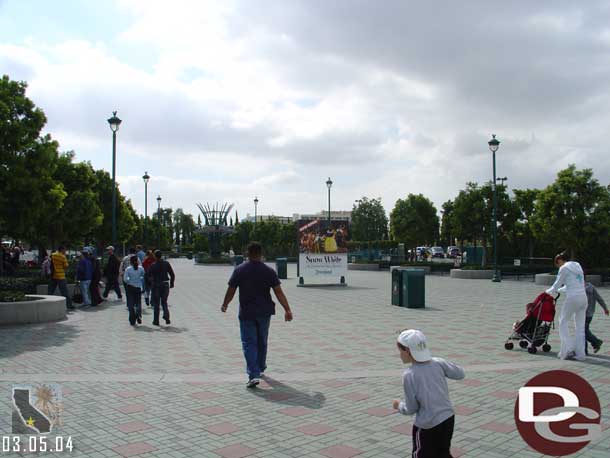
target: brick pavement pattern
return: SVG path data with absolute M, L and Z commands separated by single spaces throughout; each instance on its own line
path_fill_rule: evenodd
M 224 266 L 197 266 L 186 260 L 171 260 L 178 278 L 170 296 L 172 326 L 152 327 L 152 309 L 145 309 L 142 327 L 130 328 L 124 303 L 109 301 L 99 308 L 77 309 L 62 323 L 0 328 L 0 421 L 0 433 L 11 434 L 11 386 L 17 383 L 57 382 L 63 386 L 64 411 L 62 435 L 72 435 L 75 449 L 70 456 L 101 458 L 136 456 L 144 458 L 221 457 L 410 457 L 412 419 L 390 411 L 391 401 L 402 396 L 401 376 L 402 368 L 395 346 L 397 331 L 409 327 L 420 328 L 428 337 L 433 354 L 453 360 L 466 368 L 467 379 L 449 384 L 456 413 L 456 428 L 453 443 L 455 457 L 537 457 L 542 456 L 527 447 L 514 427 L 513 410 L 518 388 L 533 376 L 545 370 L 564 369 L 578 373 L 595 387 L 603 408 L 604 437 L 573 456 L 597 458 L 609 457 L 610 375 L 610 321 L 599 312 L 591 327 L 609 346 L 583 363 L 556 360 L 559 345 L 557 331 L 553 331 L 550 354 L 531 355 L 520 349 L 507 351 L 502 347 L 513 323 L 524 315 L 524 306 L 543 289 L 527 281 L 505 281 L 499 284 L 481 280 L 460 280 L 436 276 L 426 277 L 427 308 L 423 310 L 390 306 L 390 276 L 388 272 L 349 272 L 348 287 L 296 287 L 295 265 L 288 266 L 291 278 L 283 282 L 296 319 L 287 325 L 280 313 L 272 320 L 267 378 L 255 391 L 245 389 L 246 375 L 239 336 L 236 299 L 226 315 L 218 311 L 232 268 Z M 606 300 L 610 300 L 610 289 L 599 289 Z

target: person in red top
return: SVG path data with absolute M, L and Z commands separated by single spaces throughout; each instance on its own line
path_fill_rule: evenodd
M 142 263 L 145 272 L 148 272 L 149 268 L 157 261 L 151 250 L 148 250 L 144 259 Z M 145 302 L 148 307 L 151 307 L 150 300 L 150 296 L 151 290 L 149 282 L 145 280 Z

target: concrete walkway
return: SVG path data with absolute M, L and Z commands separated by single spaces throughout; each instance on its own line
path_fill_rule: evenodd
M 228 315 L 219 311 L 231 267 L 193 265 L 192 261 L 174 260 L 177 282 L 170 296 L 172 326 L 152 327 L 152 311 L 146 310 L 142 327 L 130 328 L 124 303 L 110 302 L 100 307 L 74 311 L 65 322 L 44 325 L 0 328 L 0 392 L 0 431 L 5 435 L 11 432 L 11 387 L 17 383 L 60 382 L 64 398 L 63 435 L 71 435 L 75 448 L 71 456 L 96 457 L 304 457 L 406 457 L 411 452 L 410 419 L 390 411 L 391 400 L 401 397 L 401 365 L 394 343 L 398 330 L 416 326 L 427 334 L 433 353 L 463 365 L 468 373 L 465 381 L 449 383 L 457 418 L 453 444 L 455 456 L 479 457 L 541 457 L 527 447 L 514 427 L 513 410 L 518 388 L 541 371 L 563 368 L 580 374 L 594 386 L 601 401 L 606 429 L 610 410 L 610 321 L 599 312 L 592 326 L 597 335 L 608 342 L 608 347 L 584 363 L 558 361 L 554 354 L 559 345 L 557 331 L 553 331 L 551 354 L 531 355 L 521 350 L 505 351 L 503 345 L 513 323 L 524 315 L 524 305 L 542 290 L 531 282 L 506 281 L 498 284 L 483 280 L 462 280 L 433 276 L 426 277 L 428 309 L 412 310 L 390 306 L 389 272 L 349 272 L 348 287 L 322 287 L 296 288 L 295 266 L 289 266 L 290 279 L 283 282 L 295 315 L 295 322 L 284 323 L 281 315 L 275 316 L 271 327 L 268 378 L 257 390 L 247 390 L 236 312 L 238 303 L 231 304 Z M 610 433 L 605 429 L 603 439 L 572 456 L 608 458 Z M 610 302 L 610 290 L 600 289 L 603 296 Z

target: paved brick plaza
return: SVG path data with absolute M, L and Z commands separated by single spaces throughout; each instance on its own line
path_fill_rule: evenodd
M 531 355 L 521 350 L 505 351 L 502 346 L 512 324 L 524 314 L 524 305 L 543 289 L 527 281 L 506 281 L 500 284 L 477 280 L 458 280 L 435 276 L 427 277 L 427 310 L 411 310 L 390 306 L 389 272 L 350 272 L 349 287 L 296 288 L 294 265 L 289 267 L 290 279 L 283 282 L 296 319 L 287 325 L 279 314 L 271 326 L 268 380 L 258 390 L 247 390 L 234 300 L 225 316 L 219 310 L 231 268 L 194 266 L 190 260 L 173 261 L 178 281 L 170 296 L 172 327 L 153 328 L 151 311 L 145 311 L 144 324 L 136 330 L 129 327 L 125 305 L 111 302 L 101 307 L 73 312 L 68 321 L 55 324 L 0 329 L 0 423 L 1 434 L 11 433 L 11 388 L 14 383 L 60 382 L 64 390 L 64 435 L 72 435 L 75 447 L 72 456 L 101 457 L 309 457 L 405 457 L 411 451 L 409 418 L 391 412 L 391 401 L 402 396 L 400 375 L 402 368 L 394 343 L 397 330 L 413 326 L 426 332 L 434 354 L 456 361 L 466 368 L 465 381 L 449 383 L 457 415 L 454 450 L 456 456 L 476 457 L 541 456 L 528 450 L 515 428 L 512 412 L 518 388 L 541 371 L 561 368 L 577 372 L 593 384 L 601 401 L 605 426 L 610 425 L 610 320 L 598 311 L 592 329 L 608 343 L 604 353 L 583 363 L 558 361 L 555 356 L 559 338 L 554 330 L 552 356 Z M 572 456 L 608 458 L 610 432 L 605 429 L 603 439 Z M 610 291 L 602 287 L 601 293 L 610 303 Z

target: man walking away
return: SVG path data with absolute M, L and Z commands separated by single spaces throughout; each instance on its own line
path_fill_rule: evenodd
M 104 275 L 106 278 L 106 285 L 103 293 L 103 297 L 105 300 L 108 296 L 110 290 L 113 289 L 117 296 L 118 300 L 122 300 L 122 295 L 119 284 L 118 275 L 119 277 L 120 261 L 114 253 L 114 246 L 108 246 L 107 249 L 109 257 L 106 265 L 104 269 Z
M 66 305 L 68 309 L 73 309 L 71 298 L 68 292 L 65 275 L 65 272 L 68 267 L 68 262 L 65 253 L 65 246 L 59 246 L 58 250 L 51 255 L 51 267 L 52 271 L 51 278 L 48 289 L 48 294 L 53 295 L 57 287 L 59 287 L 62 296 L 66 297 Z
M 83 306 L 86 307 L 91 305 L 90 287 L 93 276 L 93 266 L 91 261 L 89 258 L 89 252 L 88 248 L 83 248 L 82 255 L 77 267 L 76 279 L 79 283 L 83 299 Z
M 280 282 L 275 271 L 262 262 L 262 245 L 257 242 L 252 242 L 248 247 L 248 262 L 236 267 L 229 281 L 229 285 L 221 308 L 221 312 L 226 312 L 229 305 L 239 287 L 239 321 L 243 352 L 246 361 L 248 378 L 247 387 L 254 388 L 260 383 L 260 379 L 266 368 L 267 343 L 271 316 L 275 314 L 275 305 L 271 298 L 270 290 L 273 289 L 276 297 L 284 309 L 286 322 L 292 321 L 293 317 L 288 301 L 282 290 Z
M 588 281 L 585 286 L 586 295 L 587 295 L 588 306 L 586 312 L 585 330 L 586 344 L 585 353 L 588 354 L 588 343 L 592 344 L 595 353 L 598 353 L 603 342 L 603 341 L 595 336 L 590 329 L 590 325 L 594 315 L 596 303 L 599 303 L 603 309 L 606 316 L 610 314 L 609 310 L 605 302 L 593 284 Z
M 156 249 L 155 254 L 156 262 L 152 264 L 146 274 L 147 278 L 151 285 L 152 295 L 152 302 L 154 313 L 153 325 L 159 326 L 160 304 L 163 309 L 163 318 L 167 325 L 171 324 L 167 300 L 169 295 L 169 289 L 174 287 L 175 279 L 175 275 L 170 263 L 162 259 L 162 252 Z

